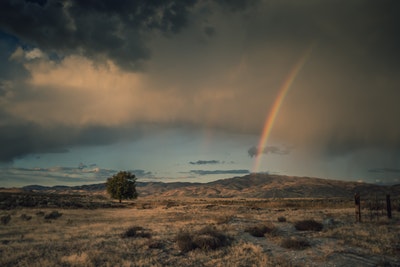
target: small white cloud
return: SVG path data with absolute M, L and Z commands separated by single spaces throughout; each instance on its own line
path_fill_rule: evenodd
M 18 46 L 16 50 L 12 53 L 9 59 L 12 60 L 19 61 L 23 59 L 24 58 L 24 54 L 25 54 L 23 49 L 19 46 Z
M 40 58 L 47 59 L 47 55 L 42 51 L 38 48 L 34 48 L 30 50 L 24 50 L 22 47 L 18 46 L 14 52 L 11 55 L 9 59 L 11 60 L 18 61 L 28 61 L 36 59 L 42 59 Z
M 25 57 L 27 60 L 31 60 L 39 58 L 47 58 L 46 54 L 42 52 L 39 48 L 35 48 L 33 49 L 25 52 Z

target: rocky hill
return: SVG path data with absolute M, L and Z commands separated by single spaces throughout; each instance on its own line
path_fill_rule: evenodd
M 207 183 L 199 183 L 177 182 L 172 183 L 152 182 L 137 182 L 137 190 L 140 196 L 175 197 L 202 197 L 225 198 L 235 197 L 244 198 L 300 198 L 304 197 L 308 198 L 329 197 L 352 197 L 356 191 L 362 194 L 385 196 L 385 194 L 400 195 L 400 185 L 392 186 L 386 186 L 364 183 L 342 181 L 317 178 L 287 176 L 263 174 L 251 174 L 245 176 L 219 180 Z M 23 187 L 23 191 L 54 193 L 83 193 L 88 192 L 102 194 L 105 190 L 105 183 L 97 184 L 77 186 L 70 187 L 66 186 L 59 186 L 49 187 L 34 185 Z

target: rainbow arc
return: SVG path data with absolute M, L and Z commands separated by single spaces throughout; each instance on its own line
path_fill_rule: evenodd
M 288 74 L 279 90 L 271 108 L 266 118 L 263 129 L 257 148 L 257 152 L 255 158 L 253 169 L 253 174 L 259 171 L 263 151 L 267 143 L 272 129 L 275 122 L 280 109 L 290 89 L 296 78 L 305 64 L 307 60 L 310 56 L 315 45 L 313 43 L 304 53 Z

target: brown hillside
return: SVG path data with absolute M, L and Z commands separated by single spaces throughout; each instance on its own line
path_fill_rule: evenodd
M 149 196 L 164 197 L 192 197 L 229 198 L 233 197 L 246 198 L 300 198 L 351 197 L 357 192 L 370 197 L 377 195 L 381 197 L 387 194 L 391 194 L 396 197 L 400 195 L 400 185 L 392 186 L 384 186 L 372 184 L 315 178 L 262 174 L 251 174 L 245 176 L 219 180 L 207 183 L 200 183 L 178 182 L 171 183 L 153 182 L 137 182 L 137 191 L 141 197 Z M 70 187 L 64 186 L 47 187 L 39 186 L 28 186 L 22 189 L 33 192 L 62 193 L 83 193 L 87 192 L 98 193 L 104 193 L 105 189 L 105 184 L 97 184 L 95 185 L 90 185 Z
M 299 198 L 303 197 L 307 198 L 334 197 L 352 197 L 357 191 L 364 195 L 379 194 L 379 195 L 392 194 L 398 196 L 400 191 L 400 186 L 383 186 L 365 183 L 351 182 L 305 177 L 299 177 L 263 174 L 252 174 L 241 177 L 237 177 L 225 179 L 203 184 L 190 184 L 182 185 L 182 183 L 175 183 L 174 186 L 158 183 L 148 184 L 137 189 L 142 196 L 153 195 L 168 197 L 217 197 L 226 198 L 230 197 L 251 198 Z

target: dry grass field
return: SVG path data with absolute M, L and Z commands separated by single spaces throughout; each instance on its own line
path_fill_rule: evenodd
M 17 208 L 0 210 L 0 266 L 400 266 L 400 215 L 397 209 L 390 220 L 383 216 L 378 218 L 365 218 L 362 223 L 355 223 L 354 207 L 352 201 L 332 202 L 311 200 L 221 199 L 200 199 L 192 198 L 156 199 L 145 197 L 132 202 L 125 202 L 124 207 L 87 209 L 81 208 Z

